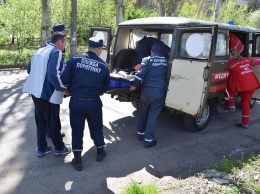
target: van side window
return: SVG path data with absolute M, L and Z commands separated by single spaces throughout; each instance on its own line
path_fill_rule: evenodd
M 215 56 L 225 56 L 227 53 L 227 42 L 226 37 L 228 37 L 224 34 L 218 34 L 217 37 L 216 51 Z
M 256 39 L 256 43 L 254 44 L 256 44 L 256 48 L 255 51 L 257 55 L 260 55 L 260 37 L 259 35 Z
M 172 39 L 172 34 L 168 34 L 162 33 L 161 36 L 161 41 L 165 43 L 167 46 L 171 47 Z
M 179 53 L 181 57 L 188 58 L 206 59 L 209 55 L 211 44 L 212 37 L 210 33 L 183 33 L 181 36 L 180 46 Z M 219 33 L 217 37 L 216 53 L 214 54 L 217 56 L 225 56 L 227 53 L 227 43 L 226 36 L 227 35 Z
M 186 58 L 190 58 L 205 59 L 209 56 L 211 41 L 211 34 L 209 33 L 204 33 L 198 32 L 200 33 L 183 33 L 181 36 L 179 51 L 180 56 Z

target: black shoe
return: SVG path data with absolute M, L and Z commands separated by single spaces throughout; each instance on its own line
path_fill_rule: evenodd
M 156 146 L 157 142 L 156 140 L 152 140 L 151 142 L 147 141 L 145 141 L 145 143 L 144 147 L 147 148 Z
M 82 169 L 82 161 L 81 152 L 73 152 L 74 156 L 74 158 L 72 160 L 72 164 L 77 171 L 81 171 Z
M 137 133 L 137 137 L 139 141 L 143 141 L 144 139 L 144 135 L 138 134 Z
M 74 157 L 72 160 L 72 164 L 77 171 L 81 171 L 82 169 L 82 161 L 81 157 Z
M 99 162 L 103 161 L 103 160 L 106 156 L 106 152 L 103 147 L 101 148 L 97 148 L 97 156 L 96 161 Z

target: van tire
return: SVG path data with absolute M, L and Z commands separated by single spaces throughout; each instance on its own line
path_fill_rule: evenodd
M 115 55 L 114 64 L 114 68 L 117 68 L 125 70 L 125 69 L 129 69 L 134 68 L 137 62 L 137 51 L 133 49 L 124 49 L 117 53 L 116 57 Z
M 212 115 L 213 105 L 209 100 L 205 107 L 202 114 L 202 118 L 200 119 L 198 119 L 189 115 L 185 115 L 183 116 L 183 120 L 185 128 L 189 130 L 189 131 L 196 132 L 203 130 L 207 125 L 209 122 Z

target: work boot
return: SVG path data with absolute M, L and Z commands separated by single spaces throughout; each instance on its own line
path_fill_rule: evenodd
M 151 140 L 153 141 L 145 141 L 145 143 L 144 147 L 147 148 L 153 147 L 156 146 L 157 142 L 156 140 Z
M 96 160 L 97 162 L 101 162 L 106 156 L 106 150 L 105 152 L 104 147 L 100 148 L 97 148 L 97 156 Z
M 143 141 L 144 139 L 144 135 L 142 134 L 138 134 L 137 132 L 137 135 L 136 135 L 139 141 Z
M 72 160 L 72 164 L 77 171 L 81 171 L 82 169 L 82 163 L 81 152 L 73 152 L 74 156 L 74 158 Z

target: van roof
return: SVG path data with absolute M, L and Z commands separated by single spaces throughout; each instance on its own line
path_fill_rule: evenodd
M 138 26 L 142 26 L 142 28 L 149 28 L 148 25 L 152 28 L 156 27 L 154 26 L 159 26 L 164 29 L 171 27 L 172 28 L 176 26 L 176 25 L 183 26 L 204 26 L 215 25 L 217 24 L 219 28 L 223 29 L 227 29 L 233 31 L 237 31 L 256 32 L 260 32 L 260 29 L 253 28 L 227 24 L 201 20 L 185 18 L 177 17 L 150 17 L 146 18 L 142 18 L 130 20 L 123 22 L 118 25 L 120 27 L 127 27 L 131 26 L 135 27 Z

